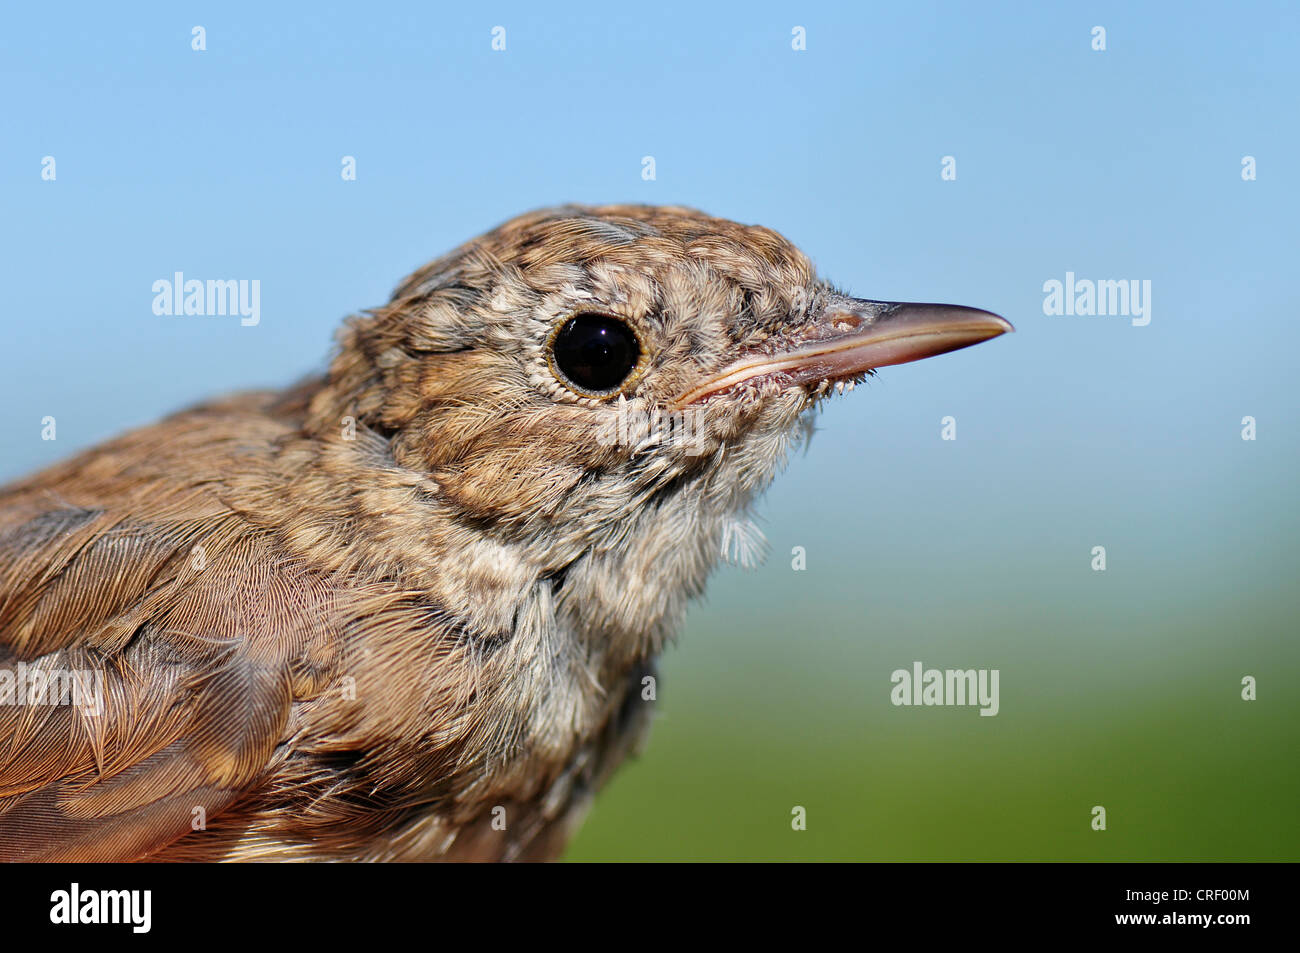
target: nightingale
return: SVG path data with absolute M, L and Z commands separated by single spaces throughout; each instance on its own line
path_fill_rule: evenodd
M 557 857 L 598 789 L 647 732 L 655 662 L 787 454 L 807 438 L 816 406 L 879 368 L 952 351 L 1013 330 L 1004 319 L 974 308 L 852 299 L 819 278 L 808 258 L 777 233 L 672 206 L 555 207 L 517 217 L 410 274 L 385 305 L 347 319 L 327 372 L 286 389 L 216 399 L 120 437 L 0 490 L 0 859 L 26 861 L 533 860 Z

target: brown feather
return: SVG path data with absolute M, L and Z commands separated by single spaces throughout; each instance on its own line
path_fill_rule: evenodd
M 0 859 L 538 859 L 556 856 L 592 794 L 643 735 L 652 706 L 642 692 L 657 657 L 719 558 L 724 531 L 778 469 L 817 393 L 804 387 L 713 402 L 707 445 L 699 455 L 601 442 L 617 404 L 573 393 L 546 368 L 546 332 L 576 308 L 597 306 L 632 323 L 652 359 L 626 406 L 652 410 L 789 323 L 806 320 L 807 302 L 825 293 L 806 258 L 776 234 L 679 208 L 556 208 L 523 216 L 411 274 L 385 306 L 347 322 L 330 372 L 281 393 L 247 394 L 199 407 L 116 439 L 0 491 L 0 666 L 95 673 L 102 679 L 103 711 L 95 716 L 73 705 L 0 705 Z

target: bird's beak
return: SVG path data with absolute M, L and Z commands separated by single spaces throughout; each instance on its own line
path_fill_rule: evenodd
M 789 334 L 767 339 L 762 349 L 746 354 L 703 382 L 696 385 L 676 399 L 678 409 L 770 374 L 784 386 L 848 379 L 879 367 L 910 362 L 967 347 L 1015 330 L 1009 322 L 991 312 L 955 305 L 883 302 L 830 295 L 816 317 Z

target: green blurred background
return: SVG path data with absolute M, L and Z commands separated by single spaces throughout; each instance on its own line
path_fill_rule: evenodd
M 766 529 L 774 551 L 761 569 L 723 571 L 664 664 L 657 722 L 645 755 L 615 777 L 567 855 L 572 860 L 1297 860 L 1300 798 L 1296 560 L 1295 464 L 1236 437 L 1229 424 L 1217 448 L 1198 440 L 1179 448 L 1120 447 L 1083 468 L 1069 451 L 1070 434 L 1036 447 L 975 446 L 987 433 L 943 444 L 919 375 L 940 372 L 939 358 L 930 367 L 898 368 L 832 406 L 810 448 L 768 497 Z M 1000 713 L 982 718 L 976 708 L 892 706 L 890 673 L 917 660 L 931 668 L 1000 668 Z M 935 437 L 925 448 L 891 445 L 872 427 L 872 417 L 894 413 Z M 1034 360 L 1035 341 L 1023 332 L 995 344 Z M 789 552 L 796 544 L 807 548 L 807 570 L 793 572 Z M 1091 570 L 1091 546 L 1107 546 L 1107 571 Z M 1093 805 L 1107 808 L 1107 831 L 1091 830 Z M 791 830 L 793 805 L 807 808 L 807 830 Z M 1245 674 L 1258 680 L 1258 700 L 1240 698 Z M 1200 455 L 1201 467 L 1183 468 L 1184 455 Z M 979 361 L 978 348 L 952 360 Z

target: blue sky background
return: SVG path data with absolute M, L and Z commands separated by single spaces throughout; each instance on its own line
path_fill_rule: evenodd
M 654 838 L 668 856 L 928 856 L 914 839 L 891 843 L 866 822 L 792 846 L 785 803 L 858 791 L 892 810 L 892 824 L 928 829 L 966 809 L 971 823 L 945 832 L 948 853 L 968 857 L 1088 855 L 1097 841 L 1070 841 L 1077 805 L 1109 797 L 1150 809 L 1143 831 L 1111 838 L 1134 858 L 1280 850 L 1295 860 L 1296 728 L 1297 424 L 1300 17 L 1294 4 L 779 4 L 577 4 L 560 13 L 534 4 L 160 5 L 8 8 L 0 32 L 0 252 L 6 288 L 0 368 L 0 479 L 17 476 L 158 415 L 228 390 L 285 384 L 323 364 L 342 316 L 382 302 L 400 278 L 428 259 L 522 210 L 563 201 L 680 203 L 783 231 L 848 291 L 871 298 L 954 301 L 1003 313 L 1019 333 L 978 348 L 886 372 L 825 412 L 819 435 L 762 508 L 775 555 L 760 571 L 723 573 L 668 664 L 665 718 L 645 760 L 602 801 L 576 855 L 629 856 L 661 786 L 680 780 L 756 804 L 752 822 L 666 825 Z M 991 720 L 890 708 L 887 673 L 918 658 L 940 666 L 1002 667 L 1003 715 Z M 1159 825 L 1154 803 L 1189 784 L 1186 762 L 1152 755 L 1242 713 L 1235 686 L 1246 672 L 1270 687 L 1241 733 L 1214 734 L 1221 746 L 1196 756 L 1207 779 L 1234 777 L 1266 806 L 1211 785 L 1204 796 L 1237 821 Z M 261 279 L 262 322 L 154 316 L 151 283 L 178 270 L 190 277 Z M 1152 281 L 1152 319 L 1044 316 L 1042 284 L 1065 275 Z M 774 726 L 770 744 L 716 777 L 701 776 L 700 732 L 718 729 L 718 712 L 749 712 Z M 959 806 L 880 786 L 913 770 L 906 752 L 930 751 L 933 789 L 964 790 L 946 768 L 970 749 L 988 745 L 988 777 Z M 1054 763 L 1083 765 L 1081 779 L 1050 773 L 1042 795 L 1007 805 L 1027 749 Z M 1122 749 L 1134 770 L 1088 789 Z M 1002 809 L 1006 831 L 986 841 L 970 833 Z M 1107 546 L 1108 572 L 1089 571 L 1090 548 Z M 809 549 L 809 571 L 789 570 L 793 545 Z M 942 416 L 958 418 L 958 440 L 939 440 Z M 1258 440 L 1240 440 L 1242 416 L 1258 418 Z M 356 156 L 357 181 L 340 179 L 341 156 Z M 57 417 L 58 440 L 39 439 L 44 415 Z M 942 156 L 956 157 L 957 181 L 940 180 Z M 1090 49 L 1092 26 L 1107 28 L 1107 51 Z M 1241 180 L 1244 155 L 1257 157 L 1258 181 Z M 810 736 L 834 746 L 834 759 L 814 757 Z M 806 27 L 807 51 L 791 50 L 792 26 Z M 206 27 L 206 52 L 190 49 L 193 25 Z M 506 27 L 507 51 L 491 50 L 493 26 Z M 56 157 L 57 181 L 40 179 L 45 155 Z M 641 180 L 644 155 L 655 156 L 657 181 Z M 1253 750 L 1259 777 L 1233 759 Z

